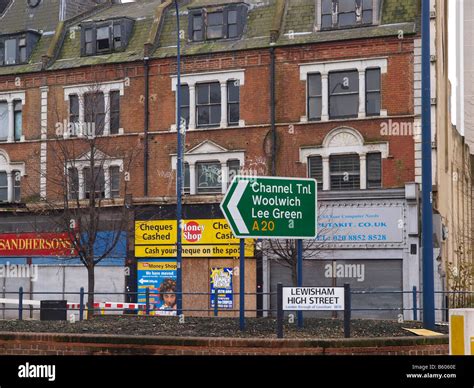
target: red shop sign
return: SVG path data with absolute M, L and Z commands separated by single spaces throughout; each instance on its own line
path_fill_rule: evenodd
M 73 244 L 68 233 L 25 233 L 23 234 L 0 234 L 0 256 L 26 257 L 59 256 L 75 256 L 76 254 Z

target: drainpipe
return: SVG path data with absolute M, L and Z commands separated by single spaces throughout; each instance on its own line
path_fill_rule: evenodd
M 276 102 L 275 93 L 275 83 L 276 79 L 275 74 L 275 48 L 271 46 L 270 51 L 271 64 L 270 67 L 270 92 L 271 96 L 270 100 L 271 122 L 272 144 L 271 169 L 271 175 L 276 177 L 276 159 L 277 147 L 276 118 L 276 111 L 275 100 Z
M 149 58 L 145 56 L 144 61 L 145 85 L 145 89 L 144 120 L 144 196 L 148 198 L 148 171 L 149 149 L 148 139 L 149 123 Z

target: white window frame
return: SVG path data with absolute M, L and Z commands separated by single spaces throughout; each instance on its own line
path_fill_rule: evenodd
M 25 91 L 17 91 L 13 92 L 0 92 L 0 102 L 6 102 L 8 107 L 8 136 L 6 142 L 11 143 L 15 142 L 14 137 L 14 129 L 15 125 L 14 112 L 14 105 L 15 101 L 21 101 L 22 105 L 22 115 L 24 111 L 23 108 L 25 104 Z M 25 141 L 25 137 L 23 134 L 20 139 L 20 143 L 21 142 Z M 24 119 L 22 123 L 25 123 Z
M 308 74 L 317 73 L 321 73 L 322 101 L 321 122 L 329 121 L 329 72 L 340 72 L 357 70 L 359 74 L 359 102 L 358 119 L 362 119 L 367 117 L 366 112 L 366 70 L 370 68 L 380 68 L 381 74 L 387 74 L 388 59 L 385 56 L 380 58 L 371 58 L 355 60 L 349 60 L 329 62 L 321 62 L 300 64 L 300 80 L 305 82 L 306 98 L 305 102 L 306 108 L 306 115 L 299 120 L 304 123 L 308 122 L 308 89 L 307 84 L 308 78 Z M 370 116 L 370 118 L 387 117 L 387 111 L 381 108 L 380 116 Z M 346 119 L 342 118 L 335 118 L 330 121 L 345 120 L 354 120 L 355 118 Z
M 8 188 L 7 203 L 13 203 L 15 198 L 14 199 L 15 177 L 13 173 L 15 171 L 19 171 L 22 178 L 26 175 L 25 170 L 25 162 L 11 162 L 10 158 L 7 152 L 3 150 L 0 150 L 0 172 L 7 172 L 7 180 Z
M 382 159 L 387 159 L 389 155 L 389 142 L 371 143 L 365 143 L 364 139 L 360 132 L 352 128 L 346 127 L 340 127 L 334 129 L 327 134 L 321 146 L 304 147 L 300 148 L 300 162 L 307 165 L 309 157 L 317 156 L 321 156 L 323 167 L 323 175 L 322 190 L 326 191 L 330 190 L 330 166 L 329 159 L 331 155 L 358 154 L 360 159 L 360 189 L 364 191 L 367 187 L 366 157 L 368 153 L 380 152 Z
M 94 167 L 100 167 L 104 170 L 105 190 L 105 195 L 104 199 L 112 199 L 111 193 L 110 178 L 110 166 L 119 167 L 121 172 L 123 168 L 123 160 L 121 159 L 111 158 L 98 151 L 94 159 L 98 161 L 98 165 Z M 68 162 L 65 169 L 64 173 L 67 175 L 70 168 L 76 168 L 78 173 L 79 186 L 79 200 L 83 200 L 86 199 L 85 195 L 84 168 L 90 168 L 90 155 L 89 153 L 76 160 Z M 69 179 L 68 182 L 68 196 L 70 192 L 69 183 Z
M 229 173 L 228 168 L 228 162 L 234 160 L 238 160 L 240 165 L 240 169 L 243 170 L 245 159 L 245 151 L 242 150 L 230 151 L 222 147 L 211 141 L 205 141 L 184 154 L 183 163 L 183 180 L 184 178 L 184 163 L 189 163 L 190 183 L 190 195 L 197 195 L 196 163 L 211 162 L 220 163 L 221 167 L 221 194 L 225 194 L 228 188 L 228 177 Z M 171 157 L 172 169 L 176 171 L 177 161 L 177 156 L 173 154 Z M 216 193 L 211 194 L 198 194 L 201 195 L 216 195 Z
M 111 115 L 110 108 L 110 93 L 113 91 L 119 91 L 122 98 L 124 96 L 125 82 L 124 80 L 122 81 L 107 82 L 98 84 L 86 84 L 64 87 L 64 99 L 68 105 L 67 121 L 69 125 L 70 112 L 69 95 L 77 95 L 79 100 L 79 128 L 85 128 L 85 123 L 84 119 L 85 115 L 84 95 L 89 93 L 102 92 L 104 95 L 105 119 L 103 132 L 101 136 L 109 136 L 110 134 Z M 64 125 L 64 130 L 63 137 L 68 138 L 70 137 L 68 125 Z M 119 128 L 119 135 L 122 135 L 124 132 L 123 128 Z
M 228 106 L 228 102 L 227 83 L 233 80 L 238 81 L 241 87 L 245 84 L 245 70 L 230 70 L 232 71 L 211 72 L 203 73 L 185 74 L 181 76 L 181 85 L 187 84 L 189 88 L 189 99 L 190 103 L 189 108 L 189 121 L 188 130 L 193 130 L 197 129 L 196 104 L 196 84 L 203 83 L 219 82 L 221 87 L 221 121 L 218 128 L 228 128 L 228 114 L 227 110 Z M 171 76 L 172 82 L 172 90 L 176 95 L 177 85 L 177 76 Z M 245 127 L 245 121 L 240 118 L 238 126 L 230 126 L 233 127 Z M 176 123 L 171 127 L 171 131 L 176 131 L 177 125 Z M 216 127 L 212 127 L 210 128 L 198 128 L 201 129 L 216 129 Z

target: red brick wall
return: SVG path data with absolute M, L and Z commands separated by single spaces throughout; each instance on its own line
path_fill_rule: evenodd
M 102 335 L 40 334 L 0 333 L 0 355 L 7 355 L 445 355 L 449 354 L 447 337 L 444 341 L 437 341 L 430 344 L 422 344 L 427 338 L 422 338 L 418 345 L 414 342 L 408 345 L 404 339 L 390 339 L 390 345 L 384 345 L 385 339 L 359 339 L 356 347 L 350 340 L 325 340 L 308 345 L 305 341 L 268 339 L 269 340 L 241 339 L 210 339 L 184 338 L 118 337 Z
M 299 148 L 303 146 L 316 146 L 321 144 L 324 137 L 330 130 L 342 126 L 352 127 L 361 132 L 366 142 L 389 141 L 390 157 L 383 161 L 383 187 L 402 187 L 406 181 L 414 181 L 414 140 L 408 136 L 382 136 L 380 132 L 382 120 L 378 118 L 361 120 L 349 120 L 320 123 L 298 124 L 306 109 L 306 84 L 299 79 L 299 63 L 374 57 L 388 57 L 388 73 L 382 77 L 382 106 L 394 120 L 413 122 L 413 39 L 408 39 L 385 38 L 335 42 L 276 49 L 277 71 L 277 112 L 279 147 L 277 159 L 277 176 L 306 176 L 306 166 L 299 163 Z M 144 69 L 142 61 L 128 64 L 116 64 L 43 73 L 21 75 L 21 87 L 14 86 L 14 77 L 0 77 L 0 91 L 21 89 L 26 91 L 27 105 L 24 109 L 25 135 L 28 140 L 40 140 L 40 86 L 49 85 L 48 108 L 49 135 L 54 136 L 56 122 L 68 119 L 68 104 L 64 100 L 63 86 L 117 80 L 130 76 L 130 82 L 121 101 L 121 123 L 126 135 L 112 137 L 101 142 L 104 152 L 118 158 L 127 150 L 133 150 L 137 155 L 132 164 L 130 190 L 134 197 L 143 197 L 143 139 L 144 113 Z M 270 118 L 269 70 L 270 56 L 268 49 L 185 57 L 183 71 L 189 73 L 236 69 L 245 69 L 245 83 L 241 90 L 241 119 L 245 120 L 247 127 L 191 131 L 186 136 L 186 150 L 208 139 L 230 150 L 245 150 L 245 166 L 262 174 L 269 173 L 268 137 Z M 149 196 L 173 196 L 175 191 L 174 173 L 171 169 L 171 154 L 176 153 L 176 133 L 168 132 L 175 119 L 175 96 L 171 89 L 171 76 L 176 70 L 175 59 L 169 58 L 150 61 L 150 135 Z M 39 182 L 31 182 L 39 177 L 35 170 L 39 170 L 39 144 L 27 142 L 22 144 L 0 144 L 16 161 L 26 160 L 31 187 L 39 187 Z M 59 169 L 51 143 L 48 147 L 48 173 Z M 48 194 L 55 196 L 56 188 L 48 187 Z M 294 133 L 288 133 L 289 125 L 294 125 Z M 76 151 L 82 150 L 79 144 Z

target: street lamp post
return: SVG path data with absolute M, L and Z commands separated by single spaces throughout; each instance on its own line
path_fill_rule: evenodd
M 177 207 L 176 211 L 177 221 L 177 283 L 176 289 L 177 295 L 177 314 L 182 315 L 182 192 L 183 160 L 182 138 L 181 127 L 181 55 L 180 50 L 181 46 L 180 41 L 180 30 L 179 9 L 178 0 L 175 1 L 177 32 L 177 83 L 176 87 L 177 105 L 177 116 L 176 120 L 177 130 L 177 183 L 176 187 L 177 193 Z

